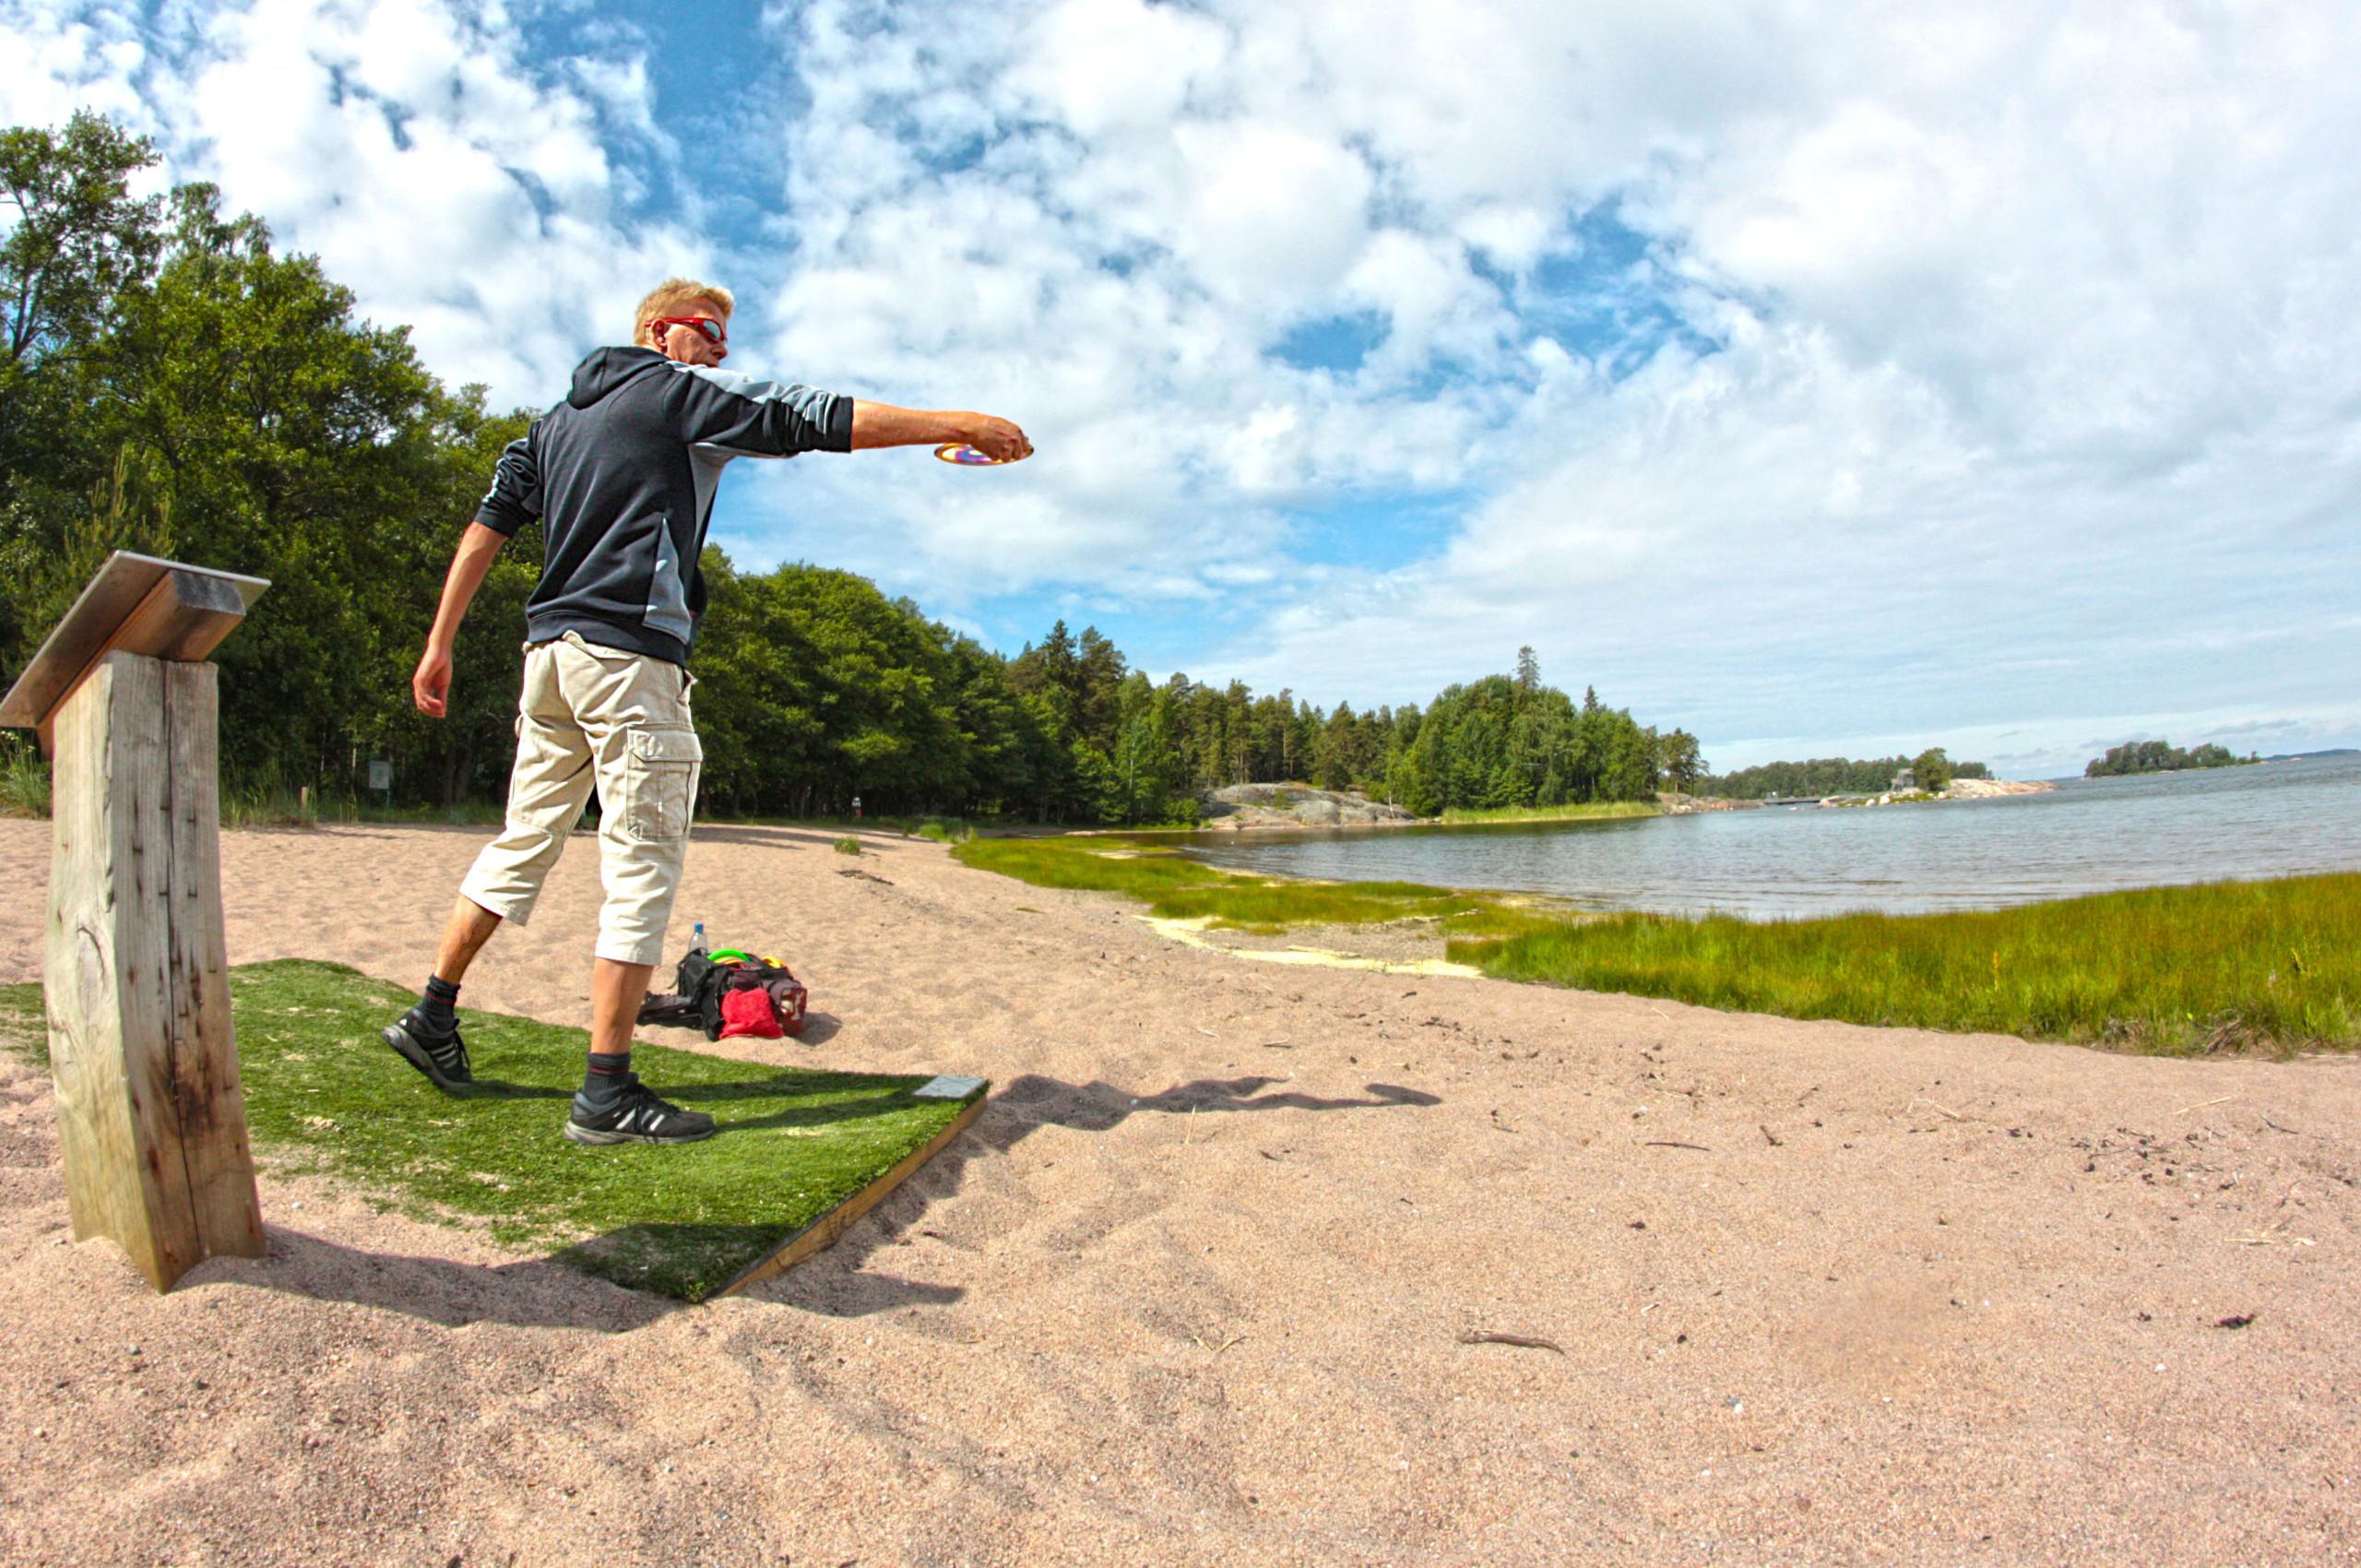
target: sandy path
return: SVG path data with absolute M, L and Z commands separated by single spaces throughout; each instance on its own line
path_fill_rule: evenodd
M 874 838 L 858 881 L 821 835 L 700 829 L 678 918 L 790 955 L 834 1032 L 775 1054 L 862 1068 L 986 1073 L 997 1097 L 979 1127 L 837 1247 L 752 1300 L 683 1311 L 267 1174 L 269 1259 L 207 1264 L 171 1297 L 153 1297 L 110 1244 L 70 1245 L 47 1080 L 9 1058 L 0 1076 L 0 1558 L 11 1563 L 2076 1562 L 2361 1562 L 2361 1063 L 2181 1063 L 1980 1038 L 1799 1023 L 1479 980 L 1275 968 L 1160 941 L 1113 900 L 1034 889 L 958 868 L 934 845 Z M 316 955 L 414 984 L 477 832 L 362 828 L 228 835 L 223 847 L 232 959 Z M 576 839 L 531 931 L 504 932 L 469 982 L 466 1004 L 576 1022 L 596 887 L 594 845 Z M 36 978 L 48 848 L 45 825 L 0 822 L 0 980 Z M 1459 1341 L 1477 1329 L 1552 1338 L 1564 1352 Z

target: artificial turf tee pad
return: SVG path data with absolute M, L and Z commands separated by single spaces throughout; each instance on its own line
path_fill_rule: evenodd
M 252 1142 L 279 1173 L 321 1175 L 385 1207 L 439 1223 L 480 1226 L 504 1246 L 555 1249 L 563 1260 L 617 1283 L 694 1301 L 715 1293 L 860 1194 L 960 1120 L 986 1087 L 954 1101 L 913 1097 L 927 1078 L 790 1069 L 638 1043 L 633 1067 L 668 1099 L 715 1116 L 717 1136 L 694 1145 L 583 1146 L 560 1135 L 587 1050 L 586 1031 L 469 1009 L 461 1015 L 478 1083 L 467 1098 L 447 1098 L 381 1042 L 378 1032 L 416 998 L 338 964 L 283 960 L 239 967 L 231 975 L 236 1039 Z M 0 1036 L 38 1054 L 45 1038 L 40 986 L 0 986 Z

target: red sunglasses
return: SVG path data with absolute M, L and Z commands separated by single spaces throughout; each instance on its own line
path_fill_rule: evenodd
M 696 330 L 710 342 L 718 345 L 727 343 L 727 332 L 720 323 L 706 317 L 661 317 L 650 319 L 648 326 L 658 331 L 674 327 L 688 327 Z

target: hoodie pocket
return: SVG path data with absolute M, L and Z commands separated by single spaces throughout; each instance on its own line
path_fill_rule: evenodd
M 701 742 L 693 730 L 676 727 L 641 727 L 630 731 L 624 772 L 624 797 L 619 815 L 624 837 L 634 841 L 653 844 L 677 842 L 687 835 L 702 759 Z

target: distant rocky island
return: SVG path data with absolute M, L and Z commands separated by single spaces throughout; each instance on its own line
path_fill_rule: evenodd
M 1896 787 L 1873 793 L 1833 793 L 1817 798 L 1817 805 L 1829 808 L 1874 806 L 1917 802 L 1966 801 L 2051 791 L 2058 788 L 2054 782 L 2001 780 L 1986 778 L 1955 778 L 1935 791 L 1918 789 L 1904 778 Z M 1811 805 L 1816 798 L 1810 796 L 1749 798 L 1698 796 L 1666 791 L 1658 796 L 1661 812 L 1671 816 L 1712 812 Z
M 1791 806 L 1814 802 L 1831 807 L 1979 799 L 2049 790 L 2054 784 L 1995 779 L 1985 763 L 1952 760 L 1946 748 L 1936 746 L 1911 756 L 1863 759 L 1834 757 L 1771 762 L 1724 775 L 1701 777 L 1691 790 L 1660 796 L 1661 808 L 1669 815 L 1772 805 Z
M 2083 774 L 2087 778 L 2116 777 L 2258 764 L 2264 760 L 2257 754 L 2238 755 L 2217 743 L 2205 742 L 2189 750 L 2174 747 L 2162 739 L 2125 742 L 2087 762 Z
M 1889 792 L 1941 793 L 1953 780 L 1988 780 L 1993 777 L 1984 762 L 1952 760 L 1946 748 L 1938 746 L 1909 755 L 1862 759 L 1827 757 L 1798 761 L 1774 761 L 1717 776 L 1703 775 L 1684 792 L 1701 797 L 1781 802 L 1844 796 L 1870 796 Z

